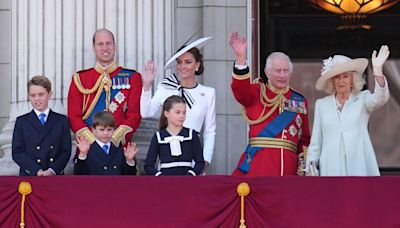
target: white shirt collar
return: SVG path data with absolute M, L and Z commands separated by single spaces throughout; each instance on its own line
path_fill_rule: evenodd
M 50 109 L 48 106 L 47 109 L 45 111 L 41 112 L 35 109 L 36 108 L 33 109 L 38 118 L 40 117 L 38 116 L 42 113 L 46 114 L 46 117 L 45 118 L 46 120 L 49 114 Z
M 111 141 L 110 143 L 110 141 L 106 143 L 101 142 L 100 140 L 96 139 L 96 141 L 101 148 L 104 146 L 102 145 L 107 145 L 108 146 L 108 150 L 110 150 Z

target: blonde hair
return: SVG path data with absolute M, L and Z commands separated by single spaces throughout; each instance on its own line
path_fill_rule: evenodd
M 356 72 L 350 72 L 352 73 L 353 81 L 352 79 L 353 87 L 351 88 L 351 92 L 356 93 L 356 94 L 360 92 L 366 83 L 366 81 L 364 75 L 365 74 L 360 74 Z M 324 91 L 328 94 L 335 94 L 336 92 L 333 81 L 333 77 L 329 79 L 328 78 L 326 85 L 326 87 Z

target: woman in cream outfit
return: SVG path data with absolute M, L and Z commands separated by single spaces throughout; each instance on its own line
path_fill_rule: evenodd
M 306 173 L 309 175 L 334 176 L 378 176 L 380 175 L 374 151 L 368 131 L 368 122 L 370 114 L 375 110 L 383 106 L 388 100 L 390 96 L 387 82 L 382 72 L 382 68 L 389 55 L 389 50 L 387 46 L 383 45 L 380 49 L 377 55 L 375 50 L 372 54 L 372 62 L 375 85 L 374 94 L 368 90 L 362 91 L 365 81 L 362 75 L 368 64 L 368 60 L 363 58 L 355 59 L 351 59 L 342 55 L 336 55 L 323 61 L 324 65 L 322 71 L 321 76 L 316 83 L 316 89 L 322 91 L 326 91 L 329 95 L 316 101 L 315 110 L 314 122 L 310 146 L 309 145 L 306 166 Z

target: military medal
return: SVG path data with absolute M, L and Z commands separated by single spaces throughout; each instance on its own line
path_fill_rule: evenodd
M 130 87 L 129 78 L 126 78 L 126 89 L 130 89 Z
M 120 78 L 117 78 L 117 89 L 121 89 L 121 82 Z
M 124 101 L 125 97 L 125 96 L 122 92 L 118 92 L 115 96 L 115 100 L 120 104 Z
M 292 124 L 289 128 L 289 132 L 292 137 L 294 137 L 295 136 L 297 132 L 297 128 L 293 125 Z
M 111 102 L 109 106 L 109 111 L 112 113 L 114 113 L 118 107 L 118 106 L 115 102 Z
M 298 116 L 297 114 L 296 119 L 295 121 L 298 127 L 301 128 L 302 122 L 302 120 L 299 114 Z
M 114 79 L 113 77 L 112 82 L 112 89 L 115 89 L 113 90 L 117 89 L 115 77 Z

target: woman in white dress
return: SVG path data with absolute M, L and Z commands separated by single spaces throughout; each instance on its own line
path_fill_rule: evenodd
M 143 87 L 140 105 L 142 118 L 153 117 L 161 109 L 162 105 L 167 98 L 173 95 L 178 95 L 184 98 L 187 106 L 186 113 L 186 119 L 184 123 L 184 127 L 193 129 L 200 133 L 203 129 L 203 152 L 205 163 L 205 169 L 211 163 L 214 149 L 216 130 L 216 125 L 215 121 L 216 117 L 215 106 L 215 89 L 213 88 L 204 86 L 197 82 L 197 75 L 201 75 L 204 70 L 202 56 L 198 48 L 203 46 L 212 38 L 208 37 L 199 39 L 188 45 L 184 46 L 175 53 L 165 65 L 165 70 L 176 64 L 176 74 L 172 74 L 164 79 L 158 86 L 152 98 L 151 95 L 151 88 L 156 75 L 156 70 L 153 61 L 148 61 L 145 65 L 143 73 Z
M 336 55 L 323 61 L 324 65 L 322 69 L 321 77 L 316 81 L 316 89 L 322 91 L 326 91 L 329 95 L 316 101 L 313 130 L 307 156 L 306 169 L 306 175 L 336 176 L 380 176 L 378 165 L 368 131 L 368 122 L 370 114 L 375 110 L 383 106 L 388 100 L 390 96 L 387 82 L 382 72 L 382 68 L 389 55 L 389 50 L 387 46 L 383 45 L 380 49 L 377 55 L 375 50 L 372 54 L 372 62 L 375 85 L 374 94 L 368 90 L 362 91 L 365 81 L 362 75 L 368 64 L 368 60 L 364 58 L 352 59 L 342 55 Z

